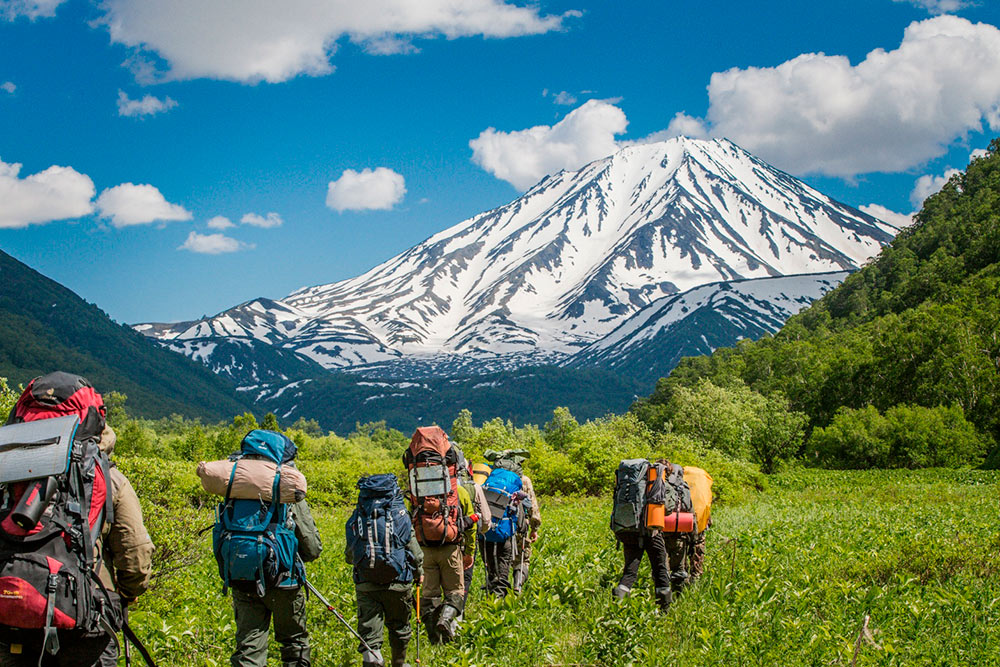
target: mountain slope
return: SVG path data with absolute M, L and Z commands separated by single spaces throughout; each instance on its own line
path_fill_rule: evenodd
M 409 361 L 426 367 L 430 373 L 454 363 L 476 361 L 481 372 L 508 367 L 513 354 L 519 364 L 556 361 L 601 338 L 633 314 L 654 301 L 710 282 L 856 269 L 894 236 L 895 228 L 829 198 L 726 141 L 677 140 L 630 147 L 578 170 L 547 177 L 515 201 L 449 228 L 354 279 L 299 290 L 280 301 L 257 299 L 200 322 L 138 325 L 139 330 L 175 345 L 180 341 L 199 342 L 185 351 L 204 350 L 202 343 L 237 337 L 265 342 L 310 359 L 327 368 L 391 368 L 402 377 L 412 370 Z M 201 353 L 203 360 L 213 366 L 224 365 Z
M 0 250 L 0 375 L 8 378 L 14 386 L 46 372 L 59 369 L 83 374 L 102 392 L 120 391 L 127 394 L 129 410 L 144 416 L 159 417 L 175 413 L 211 419 L 226 418 L 249 409 L 249 404 L 236 395 L 232 386 L 200 364 L 169 351 L 126 326 L 117 324 L 96 306 L 87 303 L 70 290 L 38 273 Z
M 566 360 L 563 365 L 578 367 L 595 366 L 615 371 L 651 386 L 658 379 L 667 375 L 683 357 L 709 354 L 717 348 L 727 346 L 738 340 L 759 338 L 780 329 L 787 319 L 841 283 L 849 275 L 846 271 L 715 283 L 698 287 L 678 295 L 663 297 L 645 307 L 620 325 L 612 332 Z
M 635 407 L 641 413 L 646 405 L 667 405 L 676 386 L 695 387 L 703 377 L 723 385 L 738 379 L 762 393 L 783 392 L 794 408 L 808 414 L 812 427 L 826 427 L 842 409 L 866 410 L 874 408 L 883 413 L 897 406 L 958 406 L 976 428 L 1000 442 L 1000 218 L 1000 139 L 995 139 L 987 155 L 972 162 L 965 173 L 955 175 L 941 191 L 927 199 L 913 226 L 903 230 L 877 258 L 801 313 L 791 318 L 777 335 L 715 351 L 711 356 L 684 359 L 654 393 Z

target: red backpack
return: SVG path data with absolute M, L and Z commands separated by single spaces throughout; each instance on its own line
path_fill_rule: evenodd
M 458 496 L 458 482 L 457 473 L 458 455 L 445 433 L 439 426 L 419 427 L 412 438 L 408 449 L 404 452 L 403 461 L 409 472 L 409 484 L 410 500 L 413 510 L 412 522 L 419 544 L 426 546 L 438 546 L 460 542 L 465 526 Z
M 54 655 L 59 649 L 58 629 L 77 631 L 82 635 L 98 635 L 121 626 L 121 613 L 97 575 L 98 546 L 105 523 L 113 521 L 109 459 L 98 447 L 105 424 L 105 408 L 101 397 L 84 377 L 57 372 L 31 380 L 0 432 L 0 478 L 5 484 L 0 512 L 0 628 L 8 638 L 25 634 L 43 637 L 43 650 Z

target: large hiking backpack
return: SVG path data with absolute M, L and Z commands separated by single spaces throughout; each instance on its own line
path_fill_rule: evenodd
M 303 584 L 305 577 L 304 568 L 298 554 L 298 542 L 287 504 L 280 502 L 280 482 L 283 466 L 291 463 L 297 450 L 293 442 L 278 432 L 257 429 L 249 432 L 241 443 L 241 451 L 230 457 L 234 461 L 246 456 L 260 456 L 276 464 L 270 503 L 259 499 L 234 499 L 230 497 L 236 465 L 231 474 L 224 500 L 218 505 L 213 533 L 213 550 L 223 582 L 223 595 L 232 584 L 243 590 L 252 590 L 262 597 L 268 588 L 297 588 Z
M 113 521 L 110 461 L 99 445 L 105 422 L 105 409 L 101 397 L 85 378 L 60 372 L 33 379 L 17 402 L 4 427 L 0 428 L 0 483 L 4 484 L 2 509 L 0 513 L 0 626 L 41 633 L 43 650 L 53 655 L 59 651 L 58 630 L 74 630 L 82 636 L 114 632 L 121 624 L 120 611 L 97 575 L 100 540 L 105 523 Z
M 409 472 L 409 485 L 410 499 L 413 509 L 412 523 L 419 543 L 425 546 L 438 546 L 460 542 L 464 526 L 464 517 L 459 503 L 457 471 L 458 456 L 441 427 L 418 427 L 402 457 Z
M 494 468 L 487 479 L 483 486 L 483 491 L 491 512 L 492 526 L 483 536 L 486 541 L 493 542 L 504 542 L 516 534 L 523 520 L 523 509 L 519 495 L 522 489 L 521 477 L 512 471 L 502 468 Z
M 678 532 L 683 533 L 692 532 L 698 523 L 695 515 L 689 486 L 685 480 L 683 467 L 673 463 L 667 482 L 674 491 L 676 495 L 673 511 L 668 511 L 665 521 L 664 528 L 666 532 Z
M 413 567 L 406 548 L 412 534 L 411 520 L 403 501 L 403 496 L 394 474 L 380 474 L 361 478 L 357 484 L 359 495 L 355 509 L 346 524 L 346 543 L 352 555 L 354 583 L 364 582 L 385 585 L 395 582 L 405 583 L 413 580 Z
M 610 526 L 616 537 L 640 534 L 644 531 L 647 481 L 649 462 L 645 459 L 629 459 L 621 461 L 617 470 Z

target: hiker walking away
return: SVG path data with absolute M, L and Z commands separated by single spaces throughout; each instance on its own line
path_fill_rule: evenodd
M 456 631 L 457 619 L 463 612 L 465 599 L 464 570 L 471 564 L 475 550 L 475 523 L 478 519 L 468 492 L 457 482 L 458 453 L 440 426 L 418 427 L 403 457 L 409 476 L 409 487 L 412 510 L 411 518 L 418 542 L 424 554 L 424 583 L 420 601 L 422 622 L 432 643 L 445 643 L 452 640 Z
M 685 469 L 680 465 L 661 459 L 657 462 L 667 466 L 667 480 L 670 487 L 674 490 L 676 498 L 674 515 L 682 519 L 677 526 L 668 522 L 663 536 L 669 562 L 671 587 L 674 596 L 679 595 L 690 579 L 690 557 L 695 549 L 697 538 L 697 516 L 695 515 L 690 486 L 685 479 Z
M 513 593 L 519 594 L 528 581 L 532 546 L 538 537 L 538 530 L 541 524 L 541 516 L 538 502 L 531 479 L 526 474 L 521 474 L 522 487 L 525 497 L 523 501 L 525 519 L 519 527 L 516 539 L 518 543 L 516 544 L 511 576 Z
M 417 542 L 397 479 L 392 473 L 361 477 L 357 484 L 359 491 L 356 507 L 346 524 L 345 559 L 352 565 L 357 604 L 357 630 L 371 651 L 359 645 L 364 667 L 378 667 L 384 664 L 381 648 L 383 641 L 383 628 L 388 627 L 392 667 L 403 667 L 406 663 L 407 646 L 411 638 L 410 614 L 413 603 L 413 585 L 420 585 L 423 578 L 423 554 Z
M 527 528 L 529 521 L 527 517 L 534 511 L 529 505 L 529 498 L 523 486 L 523 476 L 522 464 L 529 454 L 526 450 L 514 449 L 501 451 L 487 450 L 484 457 L 492 463 L 492 471 L 482 487 L 491 511 L 492 528 L 484 534 L 484 560 L 487 578 L 487 590 L 499 597 L 505 597 L 511 586 L 511 572 L 523 541 L 517 540 L 519 532 Z M 524 583 L 519 578 L 514 583 Z M 524 542 L 530 542 L 530 534 Z
M 148 589 L 153 546 L 144 524 L 138 499 L 130 482 L 111 461 L 116 435 L 106 424 L 104 401 L 84 377 L 57 371 L 30 381 L 0 431 L 0 482 L 5 483 L 0 520 L 0 576 L 4 582 L 0 605 L 0 667 L 15 667 L 43 665 L 114 666 L 120 650 L 116 633 L 122 627 L 127 607 Z M 13 456 L 22 457 L 20 466 Z
M 654 588 L 654 599 L 664 613 L 669 609 L 672 599 L 668 558 L 663 529 L 665 508 L 673 506 L 674 491 L 666 481 L 667 467 L 661 462 L 650 464 L 646 459 L 629 459 L 621 462 L 616 472 L 616 481 L 611 521 L 611 528 L 617 540 L 622 546 L 624 558 L 623 572 L 617 585 L 612 592 L 615 598 L 622 599 L 629 595 L 638 578 L 639 567 L 644 554 L 649 558 Z
M 223 584 L 223 594 L 232 587 L 232 601 L 236 624 L 235 650 L 230 659 L 231 667 L 266 667 L 269 632 L 273 620 L 275 639 L 280 645 L 280 655 L 282 667 L 311 667 L 310 648 L 306 609 L 305 572 L 303 563 L 317 559 L 322 551 L 322 542 L 304 495 L 295 494 L 289 502 L 283 502 L 286 491 L 281 482 L 282 469 L 293 469 L 297 447 L 287 436 L 275 431 L 255 429 L 242 439 L 240 452 L 230 457 L 233 467 L 225 498 L 219 505 L 213 535 L 213 547 Z M 256 475 L 266 470 L 266 477 L 260 480 L 257 498 L 233 498 L 234 479 L 240 471 Z M 262 555 L 257 546 L 261 541 L 275 545 Z
M 465 600 L 467 601 L 475 568 L 476 554 L 482 552 L 482 537 L 492 526 L 489 508 L 481 484 L 476 482 L 472 463 L 466 460 L 462 451 L 453 444 L 458 451 L 459 462 L 457 470 L 460 485 L 464 488 L 472 500 L 474 512 L 479 518 L 476 535 L 474 550 L 471 561 L 463 574 Z

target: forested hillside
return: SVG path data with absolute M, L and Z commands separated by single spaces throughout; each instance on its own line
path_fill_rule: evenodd
M 86 376 L 101 392 L 119 391 L 128 395 L 130 405 L 139 414 L 155 418 L 179 412 L 191 417 L 219 419 L 243 412 L 248 406 L 235 392 L 233 387 L 200 364 L 167 350 L 128 327 L 117 324 L 96 306 L 86 302 L 73 292 L 0 251 L 0 376 L 5 376 L 14 387 L 42 374 L 58 369 L 70 371 Z
M 805 438 L 798 441 L 810 455 L 837 466 L 907 466 L 979 463 L 1000 435 L 1000 185 L 1000 140 L 994 140 L 987 155 L 972 161 L 966 172 L 954 176 L 941 192 L 927 199 L 913 226 L 903 231 L 875 260 L 795 317 L 776 335 L 716 351 L 712 356 L 685 358 L 668 378 L 660 380 L 653 395 L 632 407 L 650 425 L 674 424 L 681 408 L 706 391 L 748 392 L 787 404 L 788 414 L 802 416 Z

